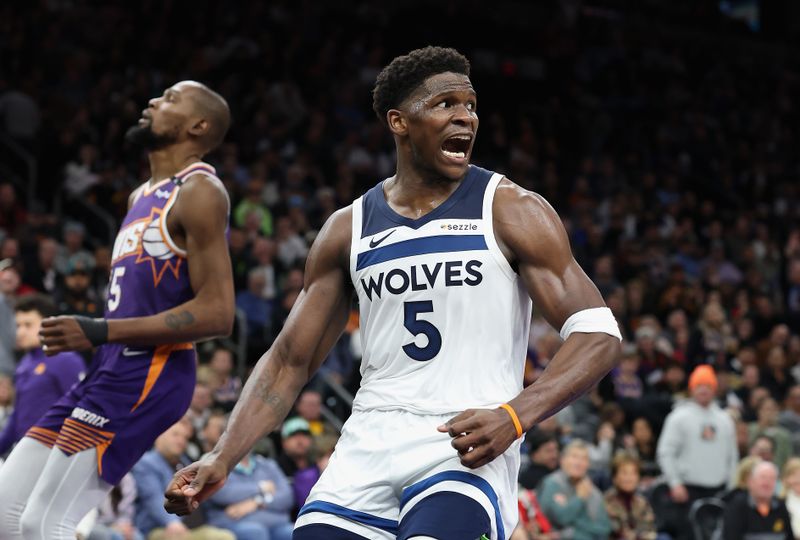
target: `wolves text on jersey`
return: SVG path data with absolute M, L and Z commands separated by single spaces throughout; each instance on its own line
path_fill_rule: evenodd
M 457 260 L 430 264 L 412 265 L 408 271 L 400 268 L 395 268 L 386 272 L 381 272 L 376 276 L 369 276 L 367 281 L 363 277 L 360 281 L 362 287 L 370 301 L 374 293 L 380 299 L 384 287 L 390 294 L 397 295 L 405 293 L 410 287 L 412 291 L 420 291 L 434 288 L 437 284 L 442 284 L 446 287 L 467 286 L 478 286 L 484 278 L 479 269 L 483 263 L 477 260 L 464 261 Z

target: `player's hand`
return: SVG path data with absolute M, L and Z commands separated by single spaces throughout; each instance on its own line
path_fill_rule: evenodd
M 505 451 L 517 438 L 515 427 L 511 418 L 505 410 L 499 408 L 494 410 L 488 409 L 468 409 L 437 428 L 441 432 L 447 432 L 453 439 L 451 444 L 457 451 L 461 462 L 464 466 L 474 469 L 484 465 L 490 462 Z
M 208 456 L 176 472 L 172 480 L 165 491 L 165 499 L 164 507 L 170 514 L 185 515 L 189 514 L 198 508 L 200 504 L 221 488 L 224 484 L 228 474 L 228 470 L 225 464 L 213 457 Z
M 92 348 L 92 344 L 86 336 L 75 318 L 70 316 L 58 316 L 43 319 L 39 335 L 44 352 L 48 356 L 52 356 L 59 353 L 67 351 L 77 351 L 88 350 Z

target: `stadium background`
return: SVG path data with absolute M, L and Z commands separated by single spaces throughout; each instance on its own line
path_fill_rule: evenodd
M 0 7 L 0 259 L 13 261 L 0 280 L 1 301 L 11 306 L 17 296 L 37 289 L 53 297 L 65 313 L 98 314 L 102 309 L 112 242 L 131 190 L 149 176 L 146 158 L 124 144 L 123 136 L 149 100 L 180 79 L 197 79 L 219 91 L 231 105 L 234 121 L 224 146 L 210 157 L 233 200 L 231 243 L 239 316 L 232 338 L 200 347 L 205 363 L 219 344 L 233 351 L 242 378 L 277 333 L 301 286 L 303 258 L 325 218 L 394 171 L 394 142 L 371 110 L 371 88 L 379 69 L 396 55 L 429 43 L 456 47 L 470 58 L 482 124 L 472 160 L 546 196 L 564 220 L 577 259 L 596 283 L 624 328 L 626 357 L 638 357 L 638 391 L 609 376 L 595 393 L 589 422 L 561 415 L 557 432 L 563 441 L 580 432 L 597 444 L 597 430 L 606 420 L 615 425 L 614 444 L 622 447 L 635 417 L 645 416 L 656 432 L 694 365 L 710 362 L 721 376 L 720 403 L 738 410 L 741 423 L 756 422 L 759 403 L 749 399 L 759 385 L 789 413 L 800 406 L 785 400 L 800 377 L 800 195 L 797 187 L 800 74 L 800 8 L 787 1 L 625 1 L 463 2 L 140 2 L 136 4 L 54 1 L 3 3 Z M 326 420 L 334 426 L 347 415 L 347 393 L 357 389 L 358 339 L 355 318 L 313 385 L 324 397 Z M 531 382 L 559 346 L 557 335 L 541 321 L 534 321 L 526 379 Z M 10 356 L 7 319 L 1 343 Z M 747 434 L 739 442 L 742 455 L 749 451 Z

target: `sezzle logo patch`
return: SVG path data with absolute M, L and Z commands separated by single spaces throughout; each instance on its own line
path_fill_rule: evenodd
M 443 230 L 452 231 L 475 231 L 478 229 L 478 225 L 473 223 L 468 223 L 464 224 L 443 224 L 439 227 Z

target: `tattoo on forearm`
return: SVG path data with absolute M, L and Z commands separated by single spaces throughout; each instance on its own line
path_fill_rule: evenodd
M 177 314 L 173 313 L 166 314 L 165 320 L 166 326 L 174 330 L 179 330 L 192 325 L 195 321 L 195 317 L 188 311 L 183 311 Z
M 288 413 L 288 409 L 283 398 L 272 390 L 270 382 L 266 381 L 260 381 L 256 389 L 256 393 L 263 403 L 270 407 L 280 416 L 284 416 Z

